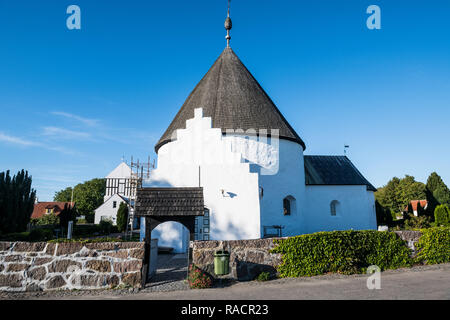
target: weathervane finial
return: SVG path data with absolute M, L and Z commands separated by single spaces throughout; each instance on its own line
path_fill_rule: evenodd
M 232 22 L 230 16 L 230 4 L 231 0 L 228 0 L 228 6 L 227 17 L 224 24 L 226 31 L 227 29 L 227 34 L 225 38 L 226 38 L 227 42 L 227 48 L 231 47 L 230 46 L 230 41 L 231 37 L 230 35 L 230 31 L 232 27 Z

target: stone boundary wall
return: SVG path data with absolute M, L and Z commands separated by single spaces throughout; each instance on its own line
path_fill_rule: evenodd
M 402 231 L 394 231 L 401 239 L 405 241 L 407 246 L 412 250 L 411 256 L 416 256 L 417 252 L 416 244 L 422 235 L 423 234 L 419 231 L 413 231 L 406 230 Z
M 193 250 L 192 255 L 192 262 L 215 278 L 230 278 L 243 281 L 252 280 L 262 272 L 268 272 L 272 275 L 276 275 L 276 266 L 281 263 L 281 254 L 273 254 L 269 252 L 275 245 L 273 241 L 276 238 L 267 238 L 263 239 L 246 240 L 206 241 L 194 241 L 190 243 Z M 219 277 L 214 274 L 214 253 L 219 250 L 227 250 L 230 254 L 230 274 Z
M 142 271 L 144 255 L 144 242 L 112 242 L 84 243 L 78 242 L 56 243 L 38 242 L 34 243 L 26 242 L 0 242 L 0 291 L 34 291 L 64 289 L 99 289 L 110 288 L 123 285 L 124 286 L 140 287 L 142 282 Z
M 213 240 L 209 241 L 195 241 L 191 242 L 192 254 L 192 262 L 215 278 L 229 278 L 237 280 L 254 280 L 262 271 L 269 272 L 272 276 L 277 273 L 276 268 L 282 261 L 281 254 L 273 254 L 269 252 L 275 246 L 274 240 L 283 238 L 267 238 L 265 239 L 243 240 L 217 241 Z M 214 272 L 214 253 L 219 250 L 227 250 L 230 254 L 230 274 L 218 277 Z M 415 246 L 421 235 L 420 231 L 394 231 L 405 243 L 412 251 L 411 255 L 413 256 L 417 253 Z

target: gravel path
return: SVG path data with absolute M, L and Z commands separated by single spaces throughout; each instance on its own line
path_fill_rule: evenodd
M 180 290 L 188 290 L 189 288 L 187 281 L 185 280 L 187 276 L 187 254 L 159 254 L 158 256 L 157 271 L 155 275 L 145 287 L 140 291 L 145 292 L 162 292 Z

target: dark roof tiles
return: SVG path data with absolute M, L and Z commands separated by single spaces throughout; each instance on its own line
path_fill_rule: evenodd
M 249 129 L 267 129 L 268 135 L 271 129 L 279 129 L 279 136 L 299 143 L 305 150 L 305 144 L 281 113 L 270 98 L 232 50 L 231 48 L 226 48 L 190 94 L 168 128 L 162 136 L 155 147 L 156 153 L 162 145 L 171 141 L 172 134 L 175 130 L 186 128 L 186 120 L 194 118 L 194 109 L 203 107 L 203 116 L 212 118 L 212 128 L 221 128 L 223 133 L 228 129 L 241 129 L 245 131 Z
M 70 202 L 39 202 L 34 204 L 34 208 L 32 213 L 31 218 L 40 218 L 46 214 L 46 210 L 49 209 L 53 209 L 53 214 L 58 215 L 66 208 L 74 207 L 76 203 Z
M 199 187 L 191 187 L 177 188 L 141 188 L 137 190 L 137 194 L 135 214 L 138 216 L 194 216 L 203 215 L 204 207 L 203 188 Z
M 367 185 L 367 190 L 376 191 L 376 188 L 363 176 L 346 156 L 312 156 L 304 155 L 305 179 L 306 185 Z

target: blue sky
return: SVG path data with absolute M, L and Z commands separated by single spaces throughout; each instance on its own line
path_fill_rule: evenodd
M 40 200 L 51 200 L 55 191 L 97 177 L 103 177 L 118 164 L 123 156 L 144 159 L 149 155 L 155 159 L 154 146 L 188 95 L 225 47 L 225 31 L 223 27 L 227 5 L 225 0 L 124 1 L 44 0 L 38 1 L 0 0 L 0 171 L 27 169 L 31 174 Z M 308 146 L 304 154 L 343 154 L 344 143 L 350 145 L 349 157 L 365 176 L 377 187 L 384 185 L 391 177 L 409 174 L 422 181 L 434 170 L 450 185 L 450 24 L 448 20 L 450 1 L 309 0 L 305 1 L 232 0 L 231 12 L 233 23 L 231 46 Z M 81 30 L 68 30 L 66 9 L 71 3 L 81 7 Z M 368 30 L 366 8 L 374 3 L 381 8 L 381 30 Z

